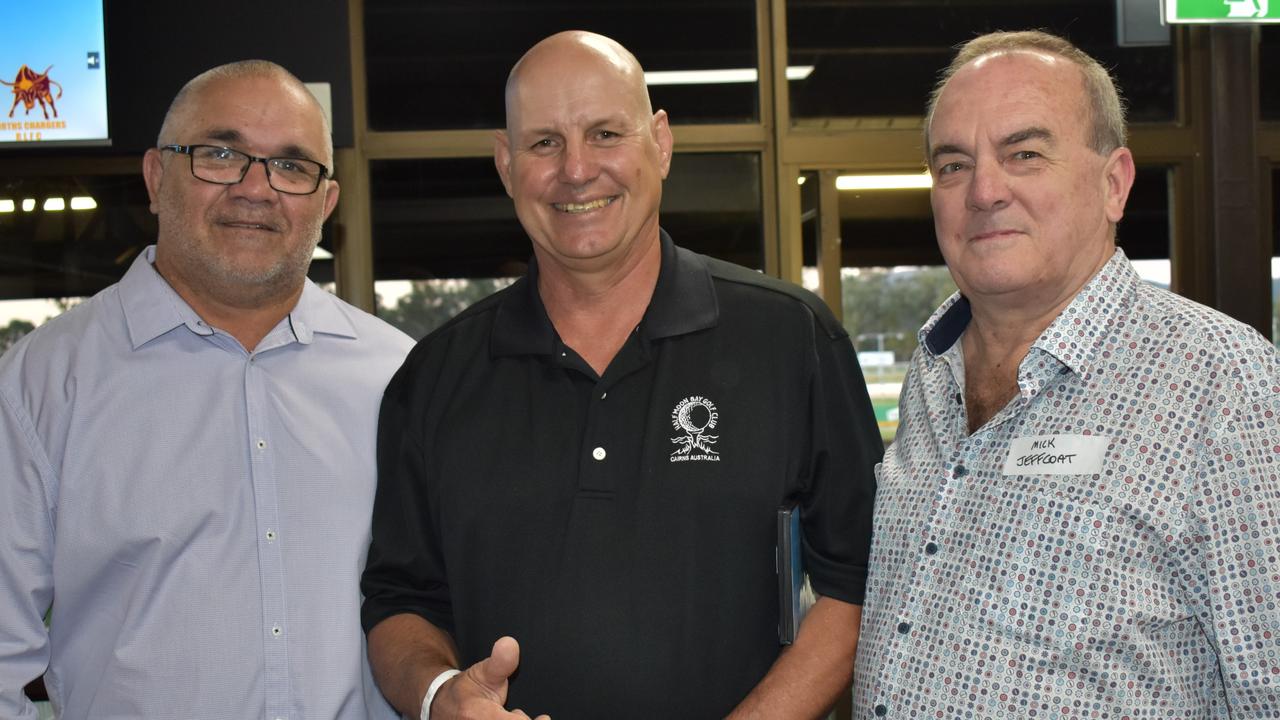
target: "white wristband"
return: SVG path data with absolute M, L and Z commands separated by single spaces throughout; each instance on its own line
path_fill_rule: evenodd
M 461 670 L 455 669 L 450 669 L 439 674 L 430 684 L 428 688 L 421 707 L 420 720 L 430 720 L 430 713 L 431 705 L 439 689 L 451 678 L 461 673 Z

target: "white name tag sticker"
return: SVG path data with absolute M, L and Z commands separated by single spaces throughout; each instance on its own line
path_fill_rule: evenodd
M 1003 475 L 1069 475 L 1096 474 L 1101 472 L 1103 461 L 1111 439 L 1104 435 L 1047 435 L 1016 438 L 1011 443 L 1009 454 L 1003 468 Z

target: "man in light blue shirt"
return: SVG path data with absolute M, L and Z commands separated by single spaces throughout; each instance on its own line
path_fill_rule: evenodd
M 142 252 L 120 282 L 33 333 L 0 358 L 0 718 L 36 717 L 22 687 L 42 673 L 58 715 L 67 718 L 344 718 L 395 717 L 369 678 L 359 620 L 359 579 L 370 535 L 376 415 L 385 384 L 411 346 L 410 338 L 314 286 L 305 276 L 322 225 L 337 202 L 329 131 L 321 108 L 296 78 L 271 62 L 249 61 L 215 68 L 193 79 L 175 98 L 160 132 L 159 147 L 145 153 L 144 176 L 159 224 L 158 243 Z

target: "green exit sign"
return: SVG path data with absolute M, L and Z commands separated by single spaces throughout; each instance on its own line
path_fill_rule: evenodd
M 1164 0 L 1164 18 L 1167 23 L 1280 23 L 1280 0 Z

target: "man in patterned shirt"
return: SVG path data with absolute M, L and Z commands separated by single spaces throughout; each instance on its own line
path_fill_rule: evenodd
M 1135 172 L 1118 95 L 1107 71 L 1071 44 L 1041 32 L 984 35 L 963 46 L 931 99 L 925 137 L 938 242 L 959 290 L 926 322 L 902 392 L 903 423 L 880 471 L 869 585 L 856 671 L 856 717 L 1262 718 L 1280 714 L 1280 366 L 1274 347 L 1252 330 L 1221 314 L 1141 282 L 1114 238 Z

